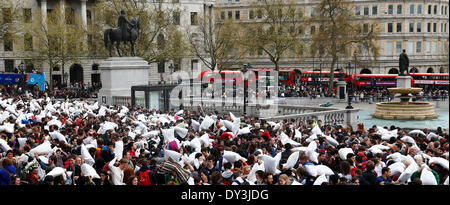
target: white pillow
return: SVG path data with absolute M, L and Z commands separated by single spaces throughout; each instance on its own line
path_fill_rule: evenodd
M 240 120 L 241 119 L 237 118 L 233 121 L 232 133 L 233 131 L 233 136 L 236 137 L 239 132 L 240 126 Z
M 282 143 L 284 145 L 288 143 L 294 146 L 298 146 L 301 144 L 289 138 L 289 136 L 288 136 L 283 132 L 281 132 L 280 136 L 280 140 Z
M 118 158 L 118 160 L 122 159 L 124 148 L 123 141 L 116 141 L 115 144 L 114 152 L 116 157 Z
M 429 165 L 433 164 L 431 163 L 436 163 L 440 165 L 444 168 L 448 170 L 449 170 L 449 161 L 443 158 L 439 157 L 431 157 L 428 162 Z
M 432 132 L 431 132 L 427 135 L 426 139 L 429 141 L 430 141 L 434 138 L 437 138 L 438 136 L 438 135 Z
M 207 115 L 203 120 L 201 124 L 200 125 L 200 130 L 204 130 L 209 129 L 210 126 L 214 124 L 214 120 L 212 118 Z
M 289 169 L 293 168 L 298 161 L 299 155 L 300 152 L 298 150 L 297 152 L 293 152 L 288 158 L 286 163 L 283 167 L 283 169 Z
M 298 139 L 302 139 L 302 135 L 300 131 L 297 129 L 295 129 L 295 133 L 294 138 Z
M 444 185 L 449 185 L 449 177 L 447 177 L 444 183 Z
M 65 169 L 60 167 L 57 167 L 53 168 L 48 174 L 47 172 L 47 176 L 54 176 L 52 177 L 63 176 L 65 178 L 66 178 L 65 173 Z
M 405 168 L 405 164 L 401 162 L 396 162 L 392 164 L 388 167 L 391 171 L 391 176 L 395 175 L 396 174 L 400 174 L 404 172 Z
M 239 118 L 236 118 L 234 114 L 230 112 L 230 119 L 231 117 L 232 121 L 234 121 Z
M 52 131 L 54 132 L 50 132 L 49 134 L 52 138 L 53 139 L 58 139 L 60 142 L 63 141 L 67 144 L 67 142 L 64 135 L 63 136 L 60 132 L 56 131 Z
M 0 145 L 3 151 L 5 152 L 12 149 L 7 143 L 5 140 L 0 138 Z
M 315 133 L 315 135 L 319 134 L 323 135 L 323 133 L 318 125 L 316 125 L 311 131 L 314 136 Z
M 410 160 L 411 162 L 411 163 L 404 171 L 399 177 L 398 180 L 399 181 L 402 183 L 406 183 L 410 178 L 413 173 L 419 169 L 418 165 L 416 164 L 414 160 Z
M 325 136 L 325 141 L 329 144 L 335 147 L 339 145 L 339 144 L 333 137 L 329 136 Z
M 204 143 L 205 147 L 209 147 L 211 144 L 212 139 L 210 139 L 208 134 L 206 132 L 205 134 L 201 136 L 199 140 L 200 140 L 200 142 Z
M 200 123 L 195 120 L 191 120 L 193 129 L 195 131 L 199 131 Z
M 421 130 L 413 130 L 411 131 L 407 134 L 411 135 L 419 133 L 421 135 L 426 136 L 426 134 Z
M 21 149 L 22 148 L 24 147 L 27 140 L 27 138 L 17 138 Z
M 145 138 L 157 136 L 159 133 L 159 131 L 157 130 L 154 130 L 147 132 L 142 135 L 142 137 L 146 137 Z
M 387 159 L 391 159 L 395 161 L 396 162 L 404 162 L 402 161 L 406 159 L 406 156 L 403 155 L 397 152 L 393 154 L 387 156 Z
M 339 149 L 338 153 L 340 157 L 342 160 L 346 160 L 347 159 L 347 155 L 350 153 L 353 153 L 353 150 L 350 148 L 343 148 Z
M 328 166 L 324 165 L 317 165 L 315 166 L 319 175 L 333 175 L 335 174 Z
M 265 172 L 274 174 L 274 172 L 275 174 L 277 170 L 276 166 L 277 168 L 277 163 L 276 159 L 271 157 L 272 156 L 264 155 L 264 164 Z
M 295 180 L 290 184 L 293 185 L 302 185 L 302 184 Z
M 241 160 L 239 159 L 244 159 L 245 161 L 245 158 L 244 158 L 237 153 L 236 152 L 228 151 L 225 150 L 223 154 L 223 158 L 225 158 L 228 162 L 233 163 L 236 161 Z
M 173 141 L 174 139 L 174 128 L 169 128 L 171 129 L 161 129 L 165 141 Z
M 6 123 L 3 124 L 5 125 L 1 125 L 0 128 L 0 132 L 4 131 L 8 133 L 12 133 L 10 134 L 14 133 L 14 124 Z
M 328 181 L 325 175 L 320 175 L 315 181 L 313 185 L 322 185 L 322 183 L 327 182 L 328 182 Z
M 405 136 L 400 139 L 404 142 L 405 142 L 413 144 L 416 144 L 415 140 L 411 137 L 409 136 Z
M 30 156 L 32 156 L 35 154 L 33 153 L 44 154 L 48 154 L 52 152 L 51 143 L 49 141 L 45 141 L 45 142 L 30 150 Z
M 195 151 L 196 152 L 200 152 L 201 148 L 201 143 L 200 138 L 196 137 L 192 139 L 189 144 Z
M 180 137 L 184 139 L 186 137 L 188 130 L 189 129 L 183 128 L 177 126 L 173 129 L 175 129 L 175 133 L 176 131 L 177 133 Z
M 294 147 L 296 148 L 292 148 L 291 151 L 296 152 L 297 151 L 301 151 L 306 152 L 307 151 L 307 147 Z
M 85 163 L 89 163 L 88 164 L 92 165 L 96 162 L 95 161 L 89 153 L 85 145 L 81 145 L 81 153 L 83 160 L 84 158 Z M 116 144 L 116 150 L 117 148 L 117 142 Z M 122 157 L 121 155 L 120 157 Z
M 164 153 L 164 158 L 166 161 L 170 158 L 169 157 L 173 159 L 176 162 L 180 161 L 182 155 L 179 153 L 175 151 L 169 150 L 165 150 Z
M 318 171 L 315 165 L 306 165 L 305 168 L 307 172 L 310 176 L 315 177 L 318 175 Z
M 43 163 L 48 164 L 49 162 L 48 163 L 49 160 L 50 159 L 44 156 L 40 156 L 38 157 Z
M 238 135 L 248 134 L 251 133 L 250 127 L 245 127 L 241 129 L 239 129 Z
M 422 180 L 422 185 L 438 185 L 435 177 L 433 173 L 429 170 L 428 171 L 428 167 L 425 165 L 425 166 L 422 170 L 422 171 L 420 178 L 421 182 Z
M 92 176 L 94 178 L 100 178 L 100 177 L 92 166 L 88 164 L 84 163 L 81 167 L 81 169 L 83 176 Z

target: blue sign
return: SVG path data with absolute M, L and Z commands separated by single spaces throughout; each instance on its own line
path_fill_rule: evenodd
M 24 74 L 23 76 L 24 76 L 27 83 L 27 84 L 32 85 L 38 85 L 41 91 L 45 91 L 45 73 L 41 73 L 43 74 Z M 23 74 L 0 74 L 0 84 L 2 85 L 6 85 L 17 84 L 20 80 L 22 77 L 22 75 Z

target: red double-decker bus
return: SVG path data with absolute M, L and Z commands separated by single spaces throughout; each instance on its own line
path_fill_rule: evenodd
M 308 84 L 313 84 L 317 82 L 329 82 L 330 78 L 330 71 L 305 71 L 303 72 L 302 73 L 300 79 L 301 82 L 304 82 Z M 334 82 L 338 82 L 339 78 L 341 74 L 340 73 L 336 71 L 335 73 L 334 71 Z M 349 77 L 345 71 L 344 73 L 345 77 L 344 77 L 346 82 L 348 82 L 349 78 Z
M 414 85 L 417 87 L 435 87 L 441 89 L 448 89 L 449 81 L 449 73 L 412 73 L 409 75 L 413 77 Z
M 362 87 L 366 86 L 370 86 L 391 87 L 396 87 L 397 82 L 396 77 L 397 79 L 398 74 L 356 74 L 358 75 L 353 75 L 353 82 L 355 86 L 362 86 Z M 412 80 L 411 85 L 413 85 L 413 81 Z

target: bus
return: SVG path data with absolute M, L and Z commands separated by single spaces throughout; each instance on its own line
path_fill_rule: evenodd
M 220 72 L 221 78 L 225 83 L 225 85 L 238 85 L 243 82 L 243 76 L 241 71 L 222 70 Z M 294 84 L 296 77 L 295 71 L 282 70 L 278 72 L 279 81 L 283 84 L 292 85 Z M 213 83 L 215 78 L 220 71 L 204 71 L 200 73 L 198 80 L 204 83 Z M 276 72 L 273 70 L 254 69 L 252 70 L 256 75 L 250 75 L 248 81 L 249 82 L 252 83 L 260 78 L 259 76 L 269 76 L 272 74 L 269 72 Z M 267 72 L 263 75 L 260 75 L 264 72 Z M 274 80 L 271 78 L 265 78 L 267 79 Z M 248 83 L 247 84 L 244 86 L 248 86 Z
M 320 82 L 323 83 L 325 82 L 328 83 L 330 79 L 330 71 L 305 71 L 301 73 L 300 81 L 305 83 L 308 84 L 312 84 Z M 341 75 L 340 72 L 335 71 L 334 74 L 334 82 L 338 82 L 340 75 Z M 345 71 L 344 74 L 344 78 L 347 83 L 349 79 L 349 77 Z
M 447 90 L 449 85 L 449 73 L 412 73 L 409 75 L 413 78 L 414 84 L 417 87 L 427 88 L 428 87 L 432 87 L 440 89 L 443 89 Z
M 353 75 L 353 82 L 355 86 L 360 87 L 364 87 L 369 86 L 374 87 L 372 86 L 383 87 L 396 87 L 397 83 L 397 79 L 398 74 L 355 74 L 357 75 Z M 413 81 L 412 80 L 411 85 L 413 85 Z

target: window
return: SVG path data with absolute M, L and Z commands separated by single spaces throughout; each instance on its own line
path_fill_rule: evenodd
M 258 19 L 262 19 L 263 14 L 261 9 L 258 9 L 257 12 L 257 17 Z
M 12 18 L 11 9 L 9 8 L 2 8 L 3 22 L 4 23 L 10 23 L 12 22 Z
M 233 15 L 232 11 L 228 11 L 228 19 L 232 19 Z
M 4 51 L 13 51 L 13 39 L 11 34 L 10 33 L 6 33 L 3 35 L 3 39 Z
M 436 16 L 438 8 L 436 4 L 434 7 L 434 12 L 433 12 Z
M 310 14 L 311 17 L 314 17 L 315 9 L 314 7 L 311 7 Z
M 421 27 L 422 23 L 418 22 L 420 23 L 417 23 L 417 32 L 421 32 Z
M 388 45 L 388 55 L 392 55 L 393 53 L 393 43 L 392 42 L 388 42 L 387 47 Z
M 444 33 L 448 32 L 447 31 L 447 23 L 445 23 L 444 26 Z
M 368 33 L 369 31 L 369 24 L 363 24 L 363 31 L 364 33 Z
M 426 44 L 426 53 L 430 53 L 431 51 L 431 49 L 430 42 L 426 42 L 425 46 Z
M 422 6 L 420 3 L 417 7 L 417 14 L 422 14 Z
M 397 6 L 397 14 L 402 14 L 402 5 L 400 4 L 398 5 Z
M 410 14 L 414 14 L 415 6 L 416 5 L 412 4 L 410 6 Z
M 421 45 L 422 42 L 421 41 L 417 41 L 416 44 L 416 53 L 421 53 L 421 49 L 422 43 Z
M 441 31 L 439 32 L 443 33 L 443 29 L 444 27 L 442 22 L 440 27 L 441 29 L 440 28 Z
M 427 23 L 427 32 L 431 32 L 431 23 Z
M 432 14 L 432 5 L 428 5 L 428 14 Z
M 254 17 L 254 12 L 255 11 L 251 10 L 249 12 L 249 19 L 254 19 L 255 15 Z
M 388 33 L 392 33 L 393 31 L 393 23 L 388 23 Z
M 356 11 L 355 10 L 355 15 L 360 15 L 360 7 L 359 6 L 355 7 Z
M 437 32 L 437 23 L 433 23 L 433 32 Z
M 378 9 L 377 5 L 373 5 L 372 8 L 372 15 L 377 15 L 377 11 Z
M 414 23 L 409 23 L 409 32 L 414 32 Z
M 408 53 L 412 53 L 410 54 L 414 53 L 414 42 L 408 42 Z
M 31 9 L 25 8 L 24 10 L 23 8 L 23 12 L 24 22 L 27 23 L 31 23 L 32 18 L 32 14 Z
M 5 72 L 14 72 L 14 60 L 4 60 Z
M 401 41 L 397 41 L 396 44 L 396 54 L 400 54 L 402 50 L 402 42 Z
M 92 66 L 92 70 L 99 70 L 99 64 L 93 64 Z
M 235 11 L 235 18 L 236 20 L 240 20 L 240 11 Z
M 437 43 L 438 42 L 434 41 L 431 43 L 432 47 L 432 53 L 437 53 Z
M 33 51 L 33 38 L 31 34 L 30 33 L 26 33 L 24 36 L 24 47 L 25 51 Z
M 225 20 L 225 13 L 223 10 L 220 15 L 221 20 Z
M 402 23 L 397 23 L 397 27 L 396 32 L 402 32 Z
M 173 11 L 173 24 L 176 25 L 180 25 L 180 13 L 179 11 L 175 11 L 174 13 Z
M 364 6 L 364 15 L 367 15 L 365 16 L 369 15 L 369 6 Z
M 197 25 L 197 12 L 191 12 L 191 16 L 190 14 L 191 18 L 191 25 Z
M 393 13 L 393 5 L 388 5 L 388 14 L 392 15 Z
M 441 9 L 441 15 L 444 15 L 444 6 L 442 4 Z
M 310 30 L 310 34 L 313 35 L 315 32 L 315 26 L 311 26 Z

